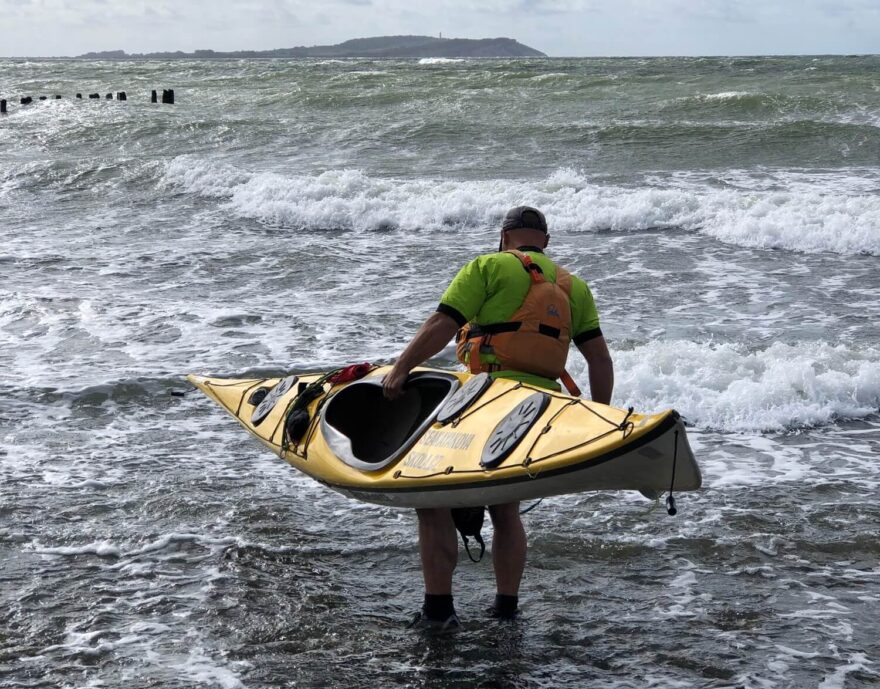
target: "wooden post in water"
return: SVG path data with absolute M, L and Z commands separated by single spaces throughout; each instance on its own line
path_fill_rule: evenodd
M 22 97 L 20 101 L 21 106 L 22 105 L 27 105 L 32 103 L 33 101 L 32 97 L 28 96 L 29 97 Z
M 152 89 L 151 94 L 151 103 L 158 103 L 157 91 Z
M 127 101 L 127 96 L 126 92 L 122 91 L 123 92 L 117 92 L 117 100 L 120 101 Z
M 40 101 L 44 101 L 48 99 L 47 98 L 46 96 L 40 96 L 39 99 Z
M 106 96 L 106 100 L 112 100 L 113 98 L 113 94 L 111 93 L 107 93 Z
M 0 114 L 7 114 L 7 100 L 5 99 L 0 99 Z
M 77 93 L 76 96 L 77 99 L 82 99 L 82 93 Z
M 89 94 L 89 99 L 99 99 L 100 97 L 101 96 L 97 93 L 91 93 L 93 94 Z
M 170 89 L 168 90 L 163 90 L 162 101 L 163 104 L 174 104 L 175 100 L 174 89 Z
M 55 94 L 55 100 L 59 100 L 63 98 L 61 97 L 63 96 Z

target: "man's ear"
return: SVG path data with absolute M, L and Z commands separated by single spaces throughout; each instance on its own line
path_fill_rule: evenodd
M 550 236 L 549 234 L 545 234 L 545 236 L 542 248 L 546 248 L 549 242 Z

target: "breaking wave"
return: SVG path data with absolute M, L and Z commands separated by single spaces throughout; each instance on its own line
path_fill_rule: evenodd
M 819 343 L 773 344 L 764 349 L 750 349 L 734 344 L 709 344 L 684 341 L 663 341 L 650 343 L 614 353 L 616 375 L 615 401 L 647 412 L 673 407 L 698 426 L 727 431 L 779 431 L 827 424 L 839 419 L 866 418 L 880 411 L 880 350 Z
M 876 192 L 877 180 L 860 178 L 852 173 L 842 173 L 831 179 L 827 173 L 812 179 L 808 173 L 783 171 L 759 178 L 724 181 L 671 178 L 637 187 L 612 186 L 598 183 L 571 169 L 561 169 L 544 179 L 531 181 L 491 180 L 471 181 L 422 179 L 410 180 L 370 177 L 360 171 L 348 169 L 303 176 L 246 172 L 232 166 L 183 156 L 167 163 L 161 184 L 205 197 L 225 199 L 229 209 L 240 216 L 279 226 L 310 230 L 339 229 L 362 231 L 392 229 L 416 231 L 456 228 L 492 228 L 508 207 L 526 202 L 542 207 L 554 229 L 566 233 L 677 228 L 699 232 L 737 246 L 846 254 L 880 254 L 880 196 Z

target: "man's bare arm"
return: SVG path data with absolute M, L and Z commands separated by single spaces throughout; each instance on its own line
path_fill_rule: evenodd
M 411 369 L 421 364 L 427 359 L 439 353 L 451 341 L 458 329 L 458 325 L 453 318 L 443 313 L 434 312 L 424 323 L 397 360 L 392 369 L 384 378 L 383 383 L 384 394 L 389 399 L 395 399 L 400 395 L 404 384 Z
M 614 382 L 613 363 L 604 336 L 600 335 L 577 345 L 579 350 L 587 361 L 591 395 L 592 400 L 604 404 L 610 404 Z

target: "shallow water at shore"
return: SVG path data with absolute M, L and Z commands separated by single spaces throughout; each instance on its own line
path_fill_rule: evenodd
M 64 91 L 68 98 L 14 109 L 0 123 L 5 160 L 0 181 L 0 260 L 0 685 L 12 687 L 367 687 L 640 687 L 859 688 L 877 684 L 880 408 L 878 97 L 875 58 L 758 58 L 754 59 L 466 61 L 453 63 L 235 61 L 167 63 L 2 63 L 0 94 Z M 525 202 L 543 207 L 551 224 L 550 255 L 590 282 L 616 363 L 615 405 L 681 411 L 705 476 L 702 491 L 678 495 L 679 515 L 625 492 L 548 499 L 526 517 L 531 546 L 518 625 L 499 625 L 484 613 L 494 593 L 490 563 L 459 562 L 455 595 L 464 630 L 452 640 L 427 639 L 404 629 L 422 599 L 413 514 L 351 502 L 287 468 L 197 394 L 174 398 L 188 372 L 235 376 L 388 361 L 400 351 L 461 263 L 497 245 L 497 222 L 507 207 Z M 67 92 L 128 89 L 129 103 L 71 101 Z M 144 93 L 171 86 L 178 92 L 175 108 L 150 106 Z M 572 358 L 572 373 L 586 389 L 584 363 Z M 434 363 L 451 368 L 455 354 L 448 348 Z

